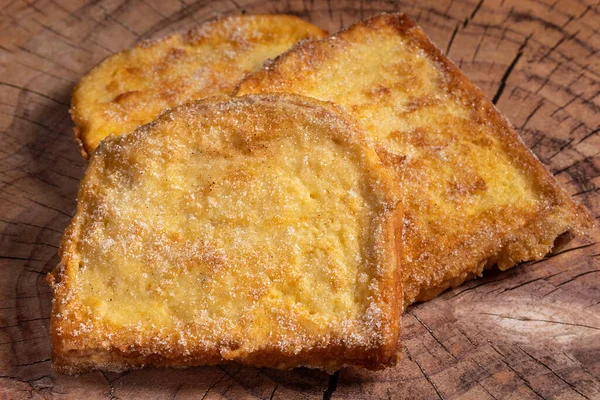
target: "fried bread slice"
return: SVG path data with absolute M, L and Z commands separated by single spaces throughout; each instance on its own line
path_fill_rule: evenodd
M 511 125 L 472 83 L 429 40 L 421 29 L 406 16 L 399 14 L 382 14 L 321 41 L 301 44 L 281 56 L 262 70 L 248 76 L 240 83 L 236 94 L 286 91 L 338 103 L 359 120 L 373 140 L 382 159 L 398 173 L 404 206 L 403 289 L 405 306 L 432 298 L 444 290 L 480 275 L 485 268 L 496 265 L 503 271 L 525 260 L 539 260 L 550 251 L 556 238 L 564 232 L 591 225 L 589 215 L 583 207 L 574 203 L 537 159 L 526 147 Z
M 77 211 L 61 242 L 59 264 L 48 278 L 54 292 L 51 325 L 54 367 L 60 372 L 77 373 L 92 369 L 117 371 L 146 365 L 167 366 L 207 365 L 232 361 L 253 366 L 283 368 L 306 366 L 332 371 L 349 364 L 375 369 L 394 364 L 398 356 L 399 320 L 402 300 L 398 251 L 402 216 L 395 173 L 384 166 L 358 126 L 337 107 L 308 98 L 284 94 L 208 99 L 179 106 L 130 134 L 106 138 L 94 152 L 79 191 Z
M 265 61 L 282 53 L 300 40 L 322 38 L 326 33 L 315 26 L 296 17 L 287 15 L 245 15 L 228 17 L 204 24 L 184 35 L 176 34 L 158 41 L 143 41 L 133 48 L 122 51 L 107 58 L 81 79 L 73 92 L 71 113 L 75 126 L 75 136 L 83 155 L 87 157 L 107 135 L 130 133 L 141 125 L 151 122 L 164 110 L 189 101 L 216 95 L 229 95 L 243 75 L 260 68 Z

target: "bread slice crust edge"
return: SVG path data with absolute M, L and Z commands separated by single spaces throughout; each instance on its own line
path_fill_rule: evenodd
M 352 347 L 337 344 L 303 349 L 297 353 L 291 354 L 276 347 L 264 348 L 257 352 L 243 353 L 230 348 L 218 348 L 206 349 L 176 346 L 172 343 L 165 346 L 149 346 L 146 342 L 136 343 L 117 338 L 105 343 L 95 338 L 103 333 L 99 331 L 72 333 L 82 323 L 86 323 L 85 317 L 71 306 L 72 289 L 83 261 L 77 251 L 77 246 L 82 237 L 85 219 L 89 217 L 86 205 L 95 195 L 90 190 L 101 177 L 105 155 L 117 143 L 135 138 L 111 137 L 92 156 L 88 170 L 81 184 L 76 214 L 64 234 L 60 247 L 60 263 L 47 277 L 53 292 L 53 303 L 50 329 L 53 348 L 52 358 L 55 370 L 62 373 L 76 374 L 91 370 L 121 371 L 150 365 L 161 367 L 181 367 L 199 365 L 210 365 L 234 362 L 244 365 L 287 369 L 300 366 L 319 368 L 330 372 L 347 365 L 353 365 L 374 369 L 379 369 L 395 364 L 399 356 L 400 312 L 402 300 L 400 274 L 400 245 L 402 212 L 395 188 L 396 184 L 394 174 L 381 164 L 372 146 L 364 137 L 359 126 L 340 109 L 334 105 L 294 95 L 260 95 L 237 99 L 212 98 L 187 104 L 164 113 L 155 121 L 140 129 L 151 130 L 154 125 L 167 123 L 173 115 L 186 109 L 198 112 L 217 103 L 232 101 L 242 104 L 252 102 L 267 104 L 283 101 L 298 109 L 316 110 L 318 114 L 334 121 L 337 128 L 343 127 L 347 131 L 335 140 L 352 140 L 363 146 L 369 164 L 375 168 L 366 173 L 388 192 L 381 194 L 383 205 L 375 218 L 382 231 L 375 246 L 380 249 L 379 262 L 385 266 L 384 272 L 378 279 L 379 290 L 375 301 L 382 306 L 381 329 L 382 338 L 376 347 L 359 345 Z

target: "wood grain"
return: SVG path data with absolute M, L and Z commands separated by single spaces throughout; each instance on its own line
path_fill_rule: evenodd
M 51 369 L 48 329 L 51 295 L 44 276 L 57 263 L 57 243 L 74 210 L 77 187 L 86 165 L 73 142 L 68 109 L 72 87 L 85 72 L 108 55 L 142 39 L 160 37 L 226 14 L 280 12 L 296 14 L 331 32 L 382 11 L 403 11 L 417 21 L 431 37 L 500 108 L 521 133 L 524 140 L 574 198 L 586 205 L 600 220 L 600 10 L 596 0 L 522 0 L 340 1 L 316 0 L 269 2 L 235 0 L 125 1 L 55 0 L 23 1 L 5 1 L 0 12 L 0 369 L 0 398 L 234 398 L 295 399 L 300 398 L 527 399 L 531 398 L 600 399 L 600 228 L 560 246 L 543 261 L 526 264 L 504 273 L 493 271 L 432 301 L 409 308 L 403 318 L 404 358 L 398 367 L 377 373 L 346 369 L 332 376 L 309 370 L 280 371 L 229 366 L 171 370 L 149 369 L 120 374 L 96 372 L 74 377 L 56 375 Z

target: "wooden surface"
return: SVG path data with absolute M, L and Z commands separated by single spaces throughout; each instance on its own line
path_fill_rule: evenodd
M 215 2 L 206 0 L 146 1 L 25 0 L 3 2 L 0 11 L 0 366 L 0 399 L 37 397 L 94 398 L 345 398 L 600 399 L 600 253 L 600 229 L 563 245 L 544 261 L 523 265 L 504 273 L 494 272 L 448 292 L 434 301 L 409 308 L 403 318 L 404 358 L 398 367 L 374 374 L 348 368 L 335 375 L 300 369 L 289 372 L 232 366 L 169 370 L 149 369 L 120 374 L 95 372 L 76 377 L 58 376 L 51 370 L 48 327 L 51 298 L 44 276 L 57 262 L 57 243 L 74 210 L 77 187 L 86 165 L 72 140 L 72 125 L 68 112 L 71 91 L 78 78 L 105 57 L 144 38 L 160 37 L 227 13 L 292 12 L 332 32 L 383 10 L 401 10 L 416 20 L 430 36 L 500 108 L 522 134 L 523 138 L 569 192 L 600 218 L 600 92 L 600 8 L 596 0 L 449 0 L 384 2 L 315 0 L 275 2 L 232 0 Z

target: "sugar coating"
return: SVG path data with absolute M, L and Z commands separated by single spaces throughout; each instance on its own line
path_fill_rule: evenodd
M 70 353 L 132 351 L 145 355 L 196 356 L 216 351 L 221 360 L 241 360 L 266 350 L 291 356 L 331 346 L 375 352 L 390 341 L 396 341 L 399 321 L 394 316 L 401 300 L 396 294 L 398 269 L 391 219 L 398 201 L 397 184 L 354 124 L 343 119 L 333 107 L 292 96 L 253 96 L 230 100 L 215 99 L 181 106 L 129 135 L 108 138 L 94 154 L 80 190 L 78 210 L 63 240 L 61 262 L 54 274 L 55 305 L 52 330 L 62 358 Z M 327 368 L 344 363 L 344 358 L 311 362 L 306 365 Z M 69 367 L 69 360 L 58 363 Z
M 191 100 L 201 99 L 214 95 L 229 94 L 244 75 L 260 68 L 265 61 L 278 55 L 300 40 L 324 37 L 324 32 L 312 25 L 295 17 L 284 15 L 255 15 L 251 16 L 232 16 L 201 25 L 185 34 L 176 34 L 160 40 L 142 42 L 136 47 L 122 51 L 109 57 L 82 78 L 74 91 L 71 111 L 84 151 L 89 155 L 103 138 L 109 135 L 129 133 L 144 124 L 150 122 L 164 110 Z
M 383 161 L 398 172 L 405 214 L 403 238 L 404 305 L 429 299 L 449 287 L 480 274 L 484 268 L 497 264 L 501 269 L 509 268 L 521 261 L 542 258 L 552 247 L 555 238 L 565 231 L 589 224 L 586 211 L 573 203 L 552 177 L 526 148 L 514 130 L 495 108 L 427 38 L 423 32 L 408 17 L 398 14 L 384 14 L 356 24 L 344 31 L 320 41 L 298 45 L 261 70 L 246 77 L 238 86 L 237 94 L 272 92 L 296 93 L 339 104 L 362 123 Z

